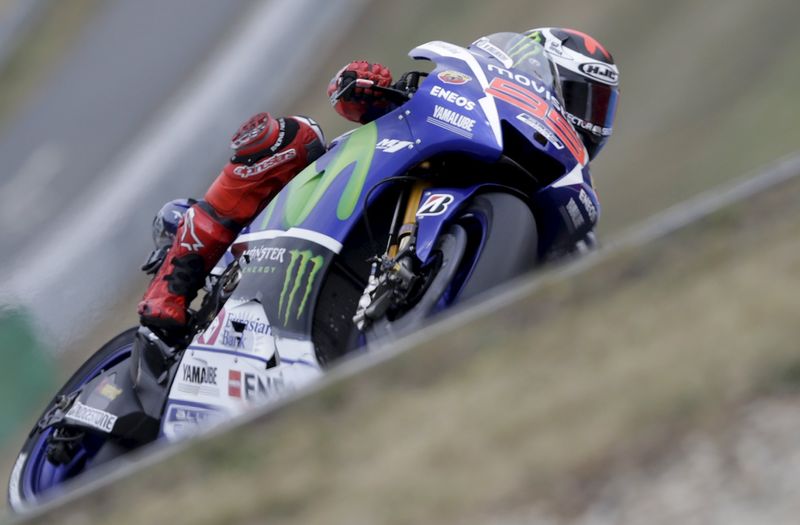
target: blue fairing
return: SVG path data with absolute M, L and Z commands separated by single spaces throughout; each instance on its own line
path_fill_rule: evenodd
M 278 297 L 278 309 L 272 312 L 269 300 L 264 304 L 272 324 L 281 319 L 276 331 L 295 338 L 308 333 L 322 275 L 363 216 L 367 197 L 373 202 L 392 185 L 382 183 L 392 177 L 405 175 L 410 169 L 434 157 L 457 155 L 474 159 L 470 182 L 458 187 L 450 176 L 447 188 L 437 187 L 435 175 L 420 207 L 437 204 L 425 200 L 436 194 L 447 194 L 447 209 L 434 214 L 418 214 L 417 255 L 423 264 L 427 262 L 436 239 L 475 193 L 498 190 L 501 182 L 493 177 L 493 165 L 506 156 L 513 158 L 519 153 L 510 150 L 509 130 L 514 130 L 515 148 L 523 147 L 527 169 L 537 177 L 547 164 L 546 184 L 526 196 L 537 220 L 540 255 L 560 246 L 573 245 L 594 227 L 600 210 L 586 165 L 588 154 L 561 110 L 557 85 L 537 44 L 524 41 L 524 36 L 506 33 L 487 37 L 497 42 L 522 41 L 524 50 L 516 62 L 500 60 L 477 43 L 468 49 L 443 42 L 431 42 L 411 50 L 411 57 L 432 60 L 436 66 L 408 101 L 382 117 L 335 140 L 329 151 L 301 172 L 250 225 L 250 232 L 240 238 L 239 245 L 248 250 L 283 250 L 285 259 L 246 274 L 236 294 L 264 294 Z M 499 191 L 510 191 L 509 186 L 502 186 Z M 285 303 L 291 314 L 282 309 Z
M 435 60 L 436 66 L 410 101 L 372 123 L 355 130 L 334 144 L 328 152 L 298 175 L 251 225 L 251 232 L 270 230 L 302 234 L 306 231 L 316 232 L 315 238 L 327 240 L 327 246 L 336 252 L 362 214 L 366 192 L 388 177 L 404 174 L 408 169 L 440 153 L 462 153 L 488 164 L 498 161 L 503 153 L 502 121 L 529 137 L 538 128 L 554 139 L 541 142 L 531 140 L 531 146 L 562 164 L 564 175 L 582 167 L 582 162 L 547 128 L 553 124 L 523 111 L 517 106 L 490 94 L 493 83 L 504 82 L 536 94 L 540 100 L 556 100 L 556 95 L 542 83 L 514 68 L 508 69 L 492 57 L 443 42 L 432 42 L 411 50 L 411 57 Z M 556 192 L 551 195 L 549 185 L 537 197 L 550 206 L 566 206 L 573 193 Z M 596 206 L 597 201 L 588 178 L 578 182 Z M 553 229 L 564 229 L 566 223 L 555 221 Z M 372 199 L 379 196 L 384 184 L 371 194 Z

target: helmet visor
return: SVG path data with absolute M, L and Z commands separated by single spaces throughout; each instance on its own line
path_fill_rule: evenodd
M 576 118 L 575 125 L 590 133 L 603 137 L 607 137 L 611 135 L 619 95 L 617 87 L 592 82 L 569 80 L 565 79 L 562 83 L 562 88 L 566 111 Z

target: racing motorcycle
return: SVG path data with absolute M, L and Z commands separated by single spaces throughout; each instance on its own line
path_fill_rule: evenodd
M 132 328 L 115 337 L 92 356 L 59 391 L 31 431 L 15 463 L 9 485 L 9 502 L 19 512 L 59 493 L 71 479 L 129 451 L 159 440 L 175 441 L 237 415 L 252 406 L 277 400 L 317 379 L 334 362 L 373 343 L 417 329 L 430 317 L 527 271 L 543 261 L 569 253 L 589 236 L 601 210 L 586 166 L 589 154 L 563 112 L 556 74 L 539 44 L 516 33 L 499 33 L 482 38 L 465 48 L 437 40 L 412 49 L 409 56 L 434 62 L 432 72 L 409 72 L 392 88 L 380 88 L 396 108 L 380 118 L 334 140 L 327 153 L 303 170 L 240 235 L 210 277 L 201 306 L 191 316 L 191 337 L 184 344 L 170 346 L 145 327 Z M 350 83 L 333 96 L 339 97 L 355 86 Z

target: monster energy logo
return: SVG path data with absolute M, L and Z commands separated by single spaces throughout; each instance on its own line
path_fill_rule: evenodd
M 541 51 L 542 35 L 539 31 L 535 31 L 535 32 L 527 34 L 519 38 L 515 44 L 508 49 L 508 55 L 516 60 L 513 67 L 518 66 L 526 59 L 537 54 Z M 538 44 L 533 46 L 532 42 Z
M 299 320 L 304 312 L 317 274 L 324 264 L 324 258 L 320 255 L 314 256 L 310 250 L 290 250 L 290 260 L 287 268 L 283 286 L 279 299 L 279 306 L 278 313 L 284 324 L 288 324 L 291 313 L 297 303 L 295 319 Z M 304 281 L 305 286 L 301 293 Z M 302 297 L 298 297 L 299 291 Z

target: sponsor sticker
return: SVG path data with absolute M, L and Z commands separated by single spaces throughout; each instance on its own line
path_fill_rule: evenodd
M 455 85 L 462 85 L 472 80 L 472 77 L 460 72 L 452 70 L 447 70 L 439 73 L 437 76 L 439 80 L 445 83 Z
M 220 411 L 211 407 L 195 406 L 188 406 L 176 403 L 168 406 L 164 418 L 164 435 L 171 440 L 184 437 L 189 437 L 196 434 L 200 428 L 207 428 L 221 421 L 224 417 Z
M 236 398 L 241 398 L 241 379 L 242 373 L 237 370 L 229 370 L 228 385 L 228 396 Z
M 117 416 L 104 411 L 93 408 L 85 405 L 76 400 L 65 416 L 66 420 L 71 420 L 102 431 L 107 433 L 111 432 L 117 419 Z
M 273 376 L 263 377 L 253 373 L 229 370 L 229 396 L 250 401 L 277 395 L 286 390 L 286 385 L 282 376 L 274 377 Z
M 413 142 L 411 141 L 392 139 L 383 139 L 377 143 L 376 148 L 378 150 L 384 151 L 386 153 L 394 153 L 401 150 L 408 148 L 413 147 Z
M 204 384 L 217 385 L 217 367 L 214 367 L 206 365 L 184 364 L 182 367 L 182 378 L 184 382 L 201 385 Z
M 122 393 L 122 389 L 118 388 L 108 377 L 105 377 L 96 390 L 99 394 L 110 401 L 114 400 Z
M 180 406 L 172 406 L 167 416 L 167 420 L 172 423 L 180 422 L 181 423 L 187 423 L 197 425 L 210 420 L 215 415 L 213 411 L 205 409 Z
M 266 319 L 252 318 L 239 312 L 235 314 L 230 314 L 224 330 L 220 339 L 220 344 L 233 348 L 243 348 L 245 345 L 245 334 L 249 333 L 262 335 L 272 335 L 272 328 Z
M 233 173 L 244 179 L 261 174 L 276 166 L 281 165 L 297 157 L 295 148 L 292 148 L 273 155 L 262 160 L 251 166 L 244 165 L 240 165 L 234 168 Z
M 473 130 L 476 120 L 468 117 L 457 112 L 435 104 L 434 110 L 432 115 L 427 117 L 426 122 L 437 126 L 470 139 L 473 137 Z
M 420 206 L 416 214 L 417 217 L 436 216 L 445 213 L 449 205 L 454 201 L 454 197 L 450 194 L 445 194 L 431 194 Z
M 513 61 L 504 51 L 492 43 L 487 37 L 483 37 L 476 41 L 474 45 L 478 48 L 490 54 L 499 61 L 507 68 L 512 67 Z
M 247 257 L 248 262 L 242 269 L 242 273 L 275 273 L 285 261 L 286 248 L 266 246 L 256 246 L 247 249 L 244 253 Z
M 176 380 L 176 386 L 177 390 L 191 395 L 206 395 L 219 397 L 218 374 L 219 376 L 218 367 L 209 365 L 207 361 L 194 356 L 190 357 L 186 356 L 181 363 Z
M 570 113 L 566 113 L 567 118 L 573 125 L 596 135 L 603 136 L 609 136 L 612 134 L 613 128 L 608 128 L 599 126 L 584 120 Z
M 317 275 L 324 265 L 324 256 L 315 254 L 310 250 L 300 250 L 294 249 L 289 252 L 290 260 L 286 270 L 283 286 L 278 299 L 278 315 L 284 324 L 288 324 L 291 317 L 299 321 L 305 311 Z
M 554 38 L 549 38 L 545 46 L 547 51 L 556 55 L 560 57 L 564 55 L 564 53 L 561 40 Z
M 581 73 L 593 79 L 609 85 L 618 85 L 618 73 L 615 67 L 610 65 L 598 62 L 587 62 L 579 65 L 578 67 Z
M 591 222 L 595 223 L 597 219 L 597 211 L 595 206 L 591 199 L 585 190 L 582 188 L 579 194 L 579 199 L 583 205 L 588 215 Z
M 459 94 L 458 92 L 445 89 L 441 86 L 437 85 L 431 89 L 430 94 L 435 97 L 446 100 L 448 102 L 454 104 L 459 107 L 461 107 L 468 111 L 472 111 L 475 107 L 475 102 Z
M 487 67 L 490 72 L 496 73 L 500 76 L 515 82 L 526 87 L 530 87 L 539 95 L 549 94 L 544 84 L 527 76 L 517 72 L 502 68 L 490 63 Z
M 255 246 L 257 247 L 248 248 L 244 253 L 250 260 L 250 262 L 261 262 L 266 261 L 284 263 L 284 256 L 287 248 L 264 246 Z
M 569 215 L 571 221 L 573 225 L 576 230 L 585 224 L 585 221 L 583 217 L 577 204 L 573 198 L 570 199 L 566 206 L 566 209 Z
M 539 121 L 527 113 L 522 113 L 515 116 L 518 120 L 533 128 L 536 131 L 547 139 L 555 147 L 560 150 L 564 148 L 564 145 L 553 132 Z

